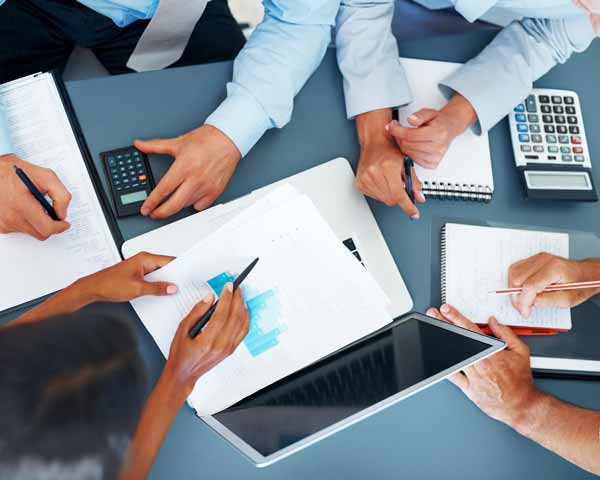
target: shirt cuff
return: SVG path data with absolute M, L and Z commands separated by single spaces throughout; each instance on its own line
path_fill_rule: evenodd
M 352 119 L 358 115 L 367 112 L 384 108 L 397 108 L 411 102 L 413 98 L 410 86 L 399 58 L 394 58 L 388 67 L 377 69 L 367 76 L 351 75 L 351 80 L 344 79 L 344 85 L 346 108 L 348 119 Z M 345 76 L 350 76 L 350 72 L 345 72 Z
M 0 104 L 0 155 L 14 153 L 14 148 L 12 144 L 9 132 L 7 121 L 3 110 Z
M 273 127 L 271 121 L 260 103 L 241 87 L 233 83 L 227 85 L 228 96 L 210 116 L 206 119 L 205 124 L 212 125 L 229 137 L 239 150 L 243 158 L 268 129 Z
M 480 69 L 477 65 L 471 65 L 467 63 L 440 83 L 439 87 L 443 95 L 449 100 L 455 93 L 459 93 L 469 101 L 477 115 L 477 121 L 473 123 L 472 128 L 475 134 L 480 135 L 490 129 L 503 118 L 521 101 L 529 95 L 531 89 L 523 82 L 510 80 L 510 75 L 505 75 L 500 72 L 494 72 L 498 74 L 491 77 L 489 69 L 485 67 Z

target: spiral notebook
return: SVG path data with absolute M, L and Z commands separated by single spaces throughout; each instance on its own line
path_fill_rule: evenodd
M 494 188 L 491 159 L 487 132 L 477 136 L 470 128 L 460 136 L 454 140 L 438 168 L 434 170 L 426 169 L 416 165 L 416 172 L 423 185 L 423 192 L 427 198 L 467 200 L 487 202 L 491 200 Z M 407 126 L 407 116 L 423 108 L 439 109 L 445 105 L 446 100 L 439 87 L 439 83 L 460 67 L 460 63 L 401 58 L 400 60 L 405 70 L 413 95 L 414 101 L 398 110 L 398 118 L 401 124 Z
M 501 322 L 514 328 L 529 330 L 529 334 L 554 333 L 571 329 L 571 315 L 569 308 L 534 308 L 530 317 L 525 320 L 512 305 L 509 296 L 492 294 L 495 290 L 508 287 L 508 269 L 513 263 L 541 252 L 546 252 L 563 257 L 569 257 L 569 234 L 550 232 L 477 226 L 448 223 L 442 228 L 441 243 L 441 289 L 442 303 L 450 303 L 460 310 L 463 314 L 478 324 L 486 324 L 490 316 L 495 316 Z

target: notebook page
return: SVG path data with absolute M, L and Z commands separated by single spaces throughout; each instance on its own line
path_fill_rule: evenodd
M 469 318 L 478 323 L 487 323 L 488 318 L 493 315 L 502 323 L 513 326 L 571 329 L 570 309 L 552 308 L 534 308 L 529 319 L 522 318 L 512 305 L 509 296 L 488 293 L 508 286 L 508 269 L 511 264 L 537 253 L 546 252 L 564 257 L 569 255 L 569 234 L 451 224 L 446 224 L 446 301 L 456 307 Z
M 437 169 L 431 170 L 415 165 L 417 175 L 421 181 L 488 186 L 493 190 L 493 180 L 491 159 L 487 132 L 478 137 L 470 128 L 454 140 L 444 158 Z M 406 106 L 399 109 L 399 122 L 408 127 L 407 116 L 423 108 L 430 108 L 439 109 L 447 103 L 439 88 L 439 83 L 461 66 L 461 64 L 448 62 L 401 58 L 400 60 L 405 70 L 413 95 L 414 100 Z
M 12 142 L 19 157 L 34 164 L 53 169 L 73 196 L 69 207 L 67 220 L 72 224 L 70 229 L 43 242 L 19 233 L 0 235 L 0 258 L 3 290 L 0 299 L 0 311 L 40 297 L 63 288 L 77 279 L 118 262 L 120 257 L 77 144 L 51 74 L 42 74 L 0 86 L 0 98 L 5 108 Z

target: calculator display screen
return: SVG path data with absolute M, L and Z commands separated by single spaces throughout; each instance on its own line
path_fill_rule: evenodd
M 126 205 L 144 200 L 147 198 L 147 192 L 144 190 L 134 192 L 119 196 L 123 205 Z
M 527 171 L 525 174 L 527 178 L 528 187 L 534 189 L 540 189 L 551 190 L 555 189 L 562 190 L 587 190 L 591 188 L 589 180 L 588 174 L 583 172 L 553 172 Z

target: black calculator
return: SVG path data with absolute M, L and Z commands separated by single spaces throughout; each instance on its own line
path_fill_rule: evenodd
M 100 153 L 110 185 L 116 211 L 118 217 L 124 217 L 139 214 L 141 206 L 155 186 L 147 156 L 132 146 Z

